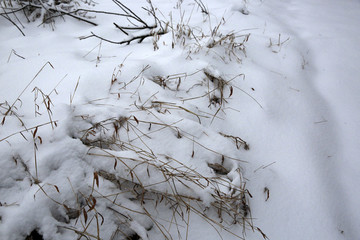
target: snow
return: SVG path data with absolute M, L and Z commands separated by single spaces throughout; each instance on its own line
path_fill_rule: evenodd
M 358 239 L 360 226 L 359 156 L 360 104 L 359 90 L 360 34 L 360 2 L 355 0 L 329 1 L 292 0 L 238 1 L 202 1 L 210 14 L 202 13 L 197 1 L 153 0 L 159 18 L 169 23 L 170 31 L 166 34 L 144 39 L 142 43 L 123 45 L 112 44 L 94 37 L 79 40 L 92 33 L 113 41 L 120 41 L 147 31 L 132 32 L 128 37 L 111 23 L 126 25 L 121 16 L 91 13 L 95 26 L 67 17 L 39 26 L 40 20 L 28 23 L 22 14 L 17 15 L 24 24 L 25 37 L 5 18 L 0 19 L 0 94 L 1 120 L 5 119 L 0 128 L 0 239 L 24 239 L 35 229 L 46 239 L 76 239 L 80 231 L 89 238 L 121 239 L 125 236 L 144 239 L 232 239 L 237 237 L 248 239 Z M 154 20 L 140 7 L 147 6 L 146 1 L 122 1 L 146 21 Z M 239 224 L 232 224 L 233 219 L 224 213 L 220 219 L 216 206 L 220 199 L 224 199 L 225 210 L 232 211 L 236 208 Z M 122 12 L 111 0 L 94 5 L 93 9 Z M 241 137 L 251 148 L 247 151 L 244 144 L 237 145 L 234 137 Z M 248 222 L 243 227 L 244 216 Z M 6 113 L 11 105 L 12 113 Z

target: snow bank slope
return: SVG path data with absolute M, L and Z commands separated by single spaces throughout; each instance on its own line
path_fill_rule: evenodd
M 274 103 L 268 108 L 276 111 L 275 117 L 278 123 L 275 128 L 273 124 L 261 129 L 269 132 L 258 138 L 263 139 L 264 135 L 270 138 L 267 142 L 261 145 L 258 149 L 265 149 L 263 156 L 271 152 L 268 162 L 277 161 L 270 169 L 272 176 L 278 180 L 268 184 L 277 190 L 272 195 L 274 199 L 260 209 L 254 206 L 254 211 L 265 211 L 269 216 L 273 216 L 271 221 L 261 220 L 266 226 L 262 225 L 270 238 L 279 239 L 357 239 L 359 226 L 359 211 L 356 206 L 359 201 L 360 195 L 356 185 L 359 179 L 357 156 L 359 152 L 357 145 L 359 141 L 359 115 L 358 105 L 359 98 L 357 92 L 360 87 L 357 77 L 359 73 L 359 49 L 356 45 L 360 35 L 358 26 L 360 6 L 357 1 L 344 1 L 340 3 L 333 1 L 301 1 L 267 1 L 260 5 L 254 4 L 250 9 L 262 19 L 263 33 L 280 33 L 285 41 L 289 35 L 289 41 L 284 43 L 279 54 L 281 59 L 276 63 L 271 63 L 268 59 L 262 66 L 276 73 L 267 76 L 274 87 L 269 89 L 269 103 Z M 256 126 L 268 124 L 270 118 L 268 117 Z M 279 83 L 275 88 L 273 82 Z M 278 94 L 284 98 L 279 99 Z

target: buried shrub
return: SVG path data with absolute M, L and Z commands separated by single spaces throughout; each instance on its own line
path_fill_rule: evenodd
M 40 18 L 41 24 L 48 23 L 54 23 L 54 19 L 60 17 L 69 16 L 88 23 L 94 25 L 98 25 L 91 21 L 88 15 L 89 10 L 81 8 L 82 5 L 93 6 L 96 4 L 92 0 L 88 1 L 66 0 L 35 0 L 31 1 L 27 0 L 1 0 L 1 6 L 2 12 L 0 12 L 0 15 L 8 20 L 12 23 L 19 29 L 18 25 L 15 23 L 15 19 L 22 25 L 17 15 L 18 14 L 23 14 L 28 21 L 34 21 Z
M 266 239 L 261 230 L 253 226 L 250 205 L 251 194 L 246 185 L 241 151 L 249 150 L 249 144 L 241 138 L 230 132 L 221 131 L 211 125 L 217 121 L 226 123 L 226 108 L 236 90 L 235 80 L 244 74 L 225 75 L 217 65 L 231 63 L 240 64 L 249 35 L 238 36 L 232 33 L 221 34 L 220 27 L 224 21 L 207 33 L 183 23 L 173 26 L 159 20 L 152 5 L 147 9 L 153 24 L 146 22 L 119 1 L 115 1 L 125 16 L 136 22 L 135 27 L 115 24 L 116 28 L 130 38 L 116 42 L 128 44 L 136 40 L 140 42 L 149 37 L 154 37 L 154 42 L 159 41 L 159 35 L 173 32 L 171 48 L 179 48 L 186 51 L 175 62 L 197 57 L 215 61 L 206 65 L 178 68 L 176 72 L 166 69 L 167 60 L 159 63 L 156 71 L 155 63 L 142 62 L 129 68 L 123 68 L 123 64 L 116 68 L 110 82 L 108 92 L 104 91 L 100 99 L 90 95 L 81 101 L 74 101 L 74 95 L 79 85 L 77 84 L 65 112 L 67 118 L 58 123 L 52 115 L 57 110 L 50 98 L 51 92 L 47 94 L 39 88 L 34 88 L 35 117 L 46 119 L 47 123 L 28 126 L 21 113 L 21 104 L 11 105 L 6 102 L 1 103 L 4 126 L 19 121 L 25 129 L 1 139 L 2 143 L 15 136 L 25 139 L 24 147 L 31 151 L 26 152 L 18 148 L 9 150 L 7 163 L 11 162 L 20 174 L 22 182 L 28 182 L 31 190 L 24 193 L 25 197 L 33 199 L 31 209 L 25 204 L 19 202 L 17 214 L 12 219 L 26 219 L 33 216 L 32 208 L 44 211 L 50 224 L 37 221 L 28 229 L 18 228 L 23 237 L 43 235 L 48 238 L 53 234 L 68 239 L 156 239 L 159 235 L 165 239 L 187 239 L 193 231 L 191 220 L 200 221 L 211 226 L 221 237 L 224 231 L 242 240 L 247 230 L 258 231 Z M 57 8 L 61 2 L 43 1 L 47 4 L 49 11 L 43 10 L 38 16 L 45 23 L 59 15 L 50 8 Z M 201 1 L 196 1 L 204 15 L 209 11 Z M 79 14 L 80 10 L 59 8 L 71 14 Z M 5 211 L 0 211 L 4 223 L 10 218 Z M 29 11 L 38 11 L 29 5 L 24 7 Z M 96 37 L 107 41 L 93 33 L 90 37 Z M 62 6 L 72 3 L 64 1 Z M 137 35 L 140 30 L 146 33 Z

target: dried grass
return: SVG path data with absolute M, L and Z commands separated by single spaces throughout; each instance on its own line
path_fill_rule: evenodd
M 153 76 L 147 80 L 159 85 L 164 91 L 179 92 L 183 81 L 189 77 L 199 74 L 203 79 L 203 83 L 194 83 L 193 87 L 184 92 L 189 93 L 194 86 L 202 87 L 206 93 L 200 96 L 177 99 L 177 102 L 169 102 L 156 99 L 157 91 L 145 101 L 133 101 L 132 97 L 139 93 L 141 82 L 145 81 L 143 75 L 151 66 L 146 66 L 135 76 L 126 82 L 121 79 L 122 64 L 113 72 L 109 92 L 109 99 L 134 103 L 128 106 L 130 114 L 111 117 L 105 117 L 78 112 L 77 108 L 94 108 L 99 106 L 94 102 L 103 102 L 102 106 L 113 107 L 103 99 L 88 102 L 85 107 L 74 104 L 74 97 L 79 85 L 79 80 L 70 98 L 70 104 L 73 120 L 83 127 L 73 130 L 71 137 L 78 139 L 88 150 L 84 161 L 102 163 L 94 166 L 92 184 L 86 192 L 75 189 L 68 178 L 74 195 L 74 204 L 70 205 L 49 194 L 49 188 L 61 194 L 58 185 L 43 182 L 38 174 L 37 157 L 38 146 L 43 141 L 38 132 L 39 128 L 50 124 L 53 130 L 57 125 L 57 121 L 52 119 L 53 103 L 50 96 L 53 91 L 46 95 L 40 88 L 33 88 L 34 96 L 35 117 L 41 114 L 39 110 L 43 108 L 47 114 L 49 121 L 32 127 L 26 127 L 17 111 L 16 103 L 21 103 L 21 96 L 46 65 L 46 63 L 11 105 L 7 102 L 0 103 L 0 107 L 4 110 L 2 124 L 3 126 L 7 117 L 13 115 L 20 121 L 24 129 L 1 139 L 0 142 L 20 133 L 27 140 L 24 134 L 31 134 L 34 148 L 35 177 L 31 174 L 21 156 L 14 160 L 21 163 L 26 171 L 42 193 L 66 212 L 66 220 L 58 227 L 65 230 L 72 231 L 80 238 L 101 239 L 101 229 L 106 220 L 100 211 L 111 211 L 117 218 L 117 228 L 112 234 L 111 239 L 147 239 L 147 232 L 155 229 L 166 239 L 177 239 L 170 231 L 171 225 L 177 229 L 178 238 L 189 238 L 190 215 L 196 215 L 209 224 L 222 237 L 220 231 L 225 231 L 240 239 L 245 239 L 246 230 L 258 231 L 266 240 L 266 235 L 253 224 L 249 200 L 252 196 L 246 186 L 241 167 L 244 161 L 230 154 L 214 149 L 198 140 L 196 136 L 187 132 L 177 125 L 185 118 L 169 123 L 164 116 L 181 112 L 188 119 L 195 118 L 200 127 L 203 119 L 221 119 L 217 115 L 222 110 L 236 87 L 230 82 L 241 74 L 229 80 L 207 68 L 191 73 L 179 73 L 162 76 Z M 141 29 L 149 29 L 150 33 L 116 43 L 124 44 L 167 33 L 167 28 L 171 29 L 173 36 L 172 48 L 178 45 L 188 50 L 188 57 L 203 50 L 206 54 L 215 53 L 214 49 L 220 49 L 220 60 L 225 61 L 234 59 L 241 63 L 240 54 L 246 55 L 245 44 L 251 35 L 222 34 L 219 29 L 225 22 L 224 18 L 209 34 L 204 34 L 202 30 L 196 29 L 182 22 L 174 26 L 159 20 L 150 1 L 150 8 L 144 9 L 154 17 L 155 26 L 148 24 L 118 0 L 113 1 L 124 11 L 124 16 L 132 19 L 139 24 L 132 28 L 114 25 L 124 33 Z M 218 161 L 205 163 L 213 175 L 207 175 L 184 163 L 183 159 L 177 159 L 169 154 L 153 150 L 153 135 L 164 132 L 164 137 L 169 141 L 180 139 L 193 148 L 189 149 L 189 158 L 195 159 L 199 151 L 205 152 Z M 43 23 L 60 16 L 80 13 L 79 9 L 75 10 L 70 7 L 71 1 L 48 1 L 28 2 L 20 1 L 15 9 L 15 1 L 2 1 L 10 15 L 25 9 L 25 15 L 30 18 L 38 17 L 39 11 Z M 249 150 L 249 144 L 239 137 L 223 133 L 216 133 L 225 143 L 233 141 L 237 150 Z M 208 97 L 210 113 L 190 108 L 185 102 Z M 168 228 L 155 213 L 163 207 L 168 207 L 172 214 Z M 151 224 L 134 228 L 138 216 L 147 218 Z M 232 225 L 242 226 L 243 234 L 239 235 L 231 230 Z M 196 1 L 202 12 L 208 16 L 208 10 L 202 1 Z M 112 183 L 113 188 L 110 195 L 100 182 Z M 196 191 L 208 193 L 208 199 L 203 199 Z M 235 183 L 229 173 L 236 174 L 239 181 Z M 230 167 L 225 162 L 235 162 L 238 168 Z M 93 33 L 90 37 L 95 37 L 110 42 Z M 156 181 L 150 180 L 155 176 L 161 178 Z M 133 86 L 135 82 L 139 83 L 138 87 Z M 186 232 L 180 231 L 183 226 Z M 87 17 L 80 14 L 81 19 Z M 101 208 L 106 203 L 106 209 Z

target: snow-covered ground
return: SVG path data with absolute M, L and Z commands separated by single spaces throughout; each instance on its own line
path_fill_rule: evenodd
M 360 239 L 360 191 L 357 185 L 360 181 L 359 147 L 360 139 L 360 80 L 360 46 L 360 2 L 355 0 L 334 1 L 254 0 L 245 2 L 233 0 L 183 1 L 153 0 L 154 11 L 162 24 L 157 26 L 158 35 L 127 45 L 112 44 L 96 37 L 85 38 L 93 34 L 114 41 L 119 41 L 143 34 L 148 30 L 126 30 L 128 36 L 113 25 L 130 26 L 123 16 L 89 12 L 96 26 L 68 17 L 56 19 L 54 24 L 41 25 L 41 20 L 28 23 L 22 14 L 17 13 L 18 20 L 9 14 L 21 31 L 4 17 L 0 18 L 0 164 L 0 239 L 23 239 L 36 231 L 46 239 L 75 239 L 79 236 L 91 239 L 167 239 L 301 239 Z M 150 25 L 156 21 L 142 7 L 149 7 L 147 1 L 123 1 Z M 91 9 L 125 13 L 112 1 L 103 1 L 93 6 L 81 5 Z

